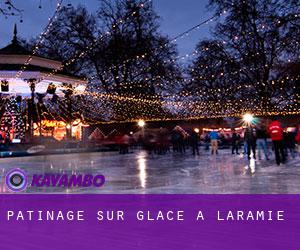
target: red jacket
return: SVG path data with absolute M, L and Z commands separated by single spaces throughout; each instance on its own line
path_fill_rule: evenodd
M 268 129 L 270 136 L 273 142 L 274 141 L 278 141 L 283 140 L 283 129 L 282 129 L 279 121 L 274 121 L 270 123 Z

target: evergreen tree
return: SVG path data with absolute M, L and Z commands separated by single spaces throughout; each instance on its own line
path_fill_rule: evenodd
M 20 103 L 18 103 L 16 99 L 12 98 L 6 103 L 5 111 L 1 119 L 0 126 L 1 126 L 1 130 L 6 132 L 6 139 L 9 140 L 12 135 L 14 139 L 19 139 L 23 140 L 25 137 L 25 127 L 21 111 Z

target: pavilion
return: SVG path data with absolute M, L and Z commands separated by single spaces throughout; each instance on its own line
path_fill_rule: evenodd
M 0 50 L 0 132 L 4 133 L 9 141 L 23 141 L 34 138 L 34 136 L 51 136 L 59 140 L 66 138 L 72 138 L 81 139 L 82 122 L 77 118 L 64 119 L 54 114 L 41 109 L 41 99 L 50 100 L 56 98 L 65 98 L 69 96 L 65 95 L 69 88 L 73 90 L 72 94 L 79 95 L 83 93 L 87 85 L 87 81 L 64 71 L 63 63 L 59 61 L 43 57 L 32 53 L 21 44 L 17 37 L 17 28 L 15 24 L 13 38 L 10 44 Z M 71 107 L 71 97 L 68 102 Z M 71 118 L 72 108 L 69 108 Z

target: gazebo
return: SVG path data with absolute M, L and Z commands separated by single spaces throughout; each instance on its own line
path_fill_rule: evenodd
M 13 38 L 11 43 L 0 50 L 0 113 L 0 132 L 5 133 L 5 135 L 10 141 L 15 140 L 19 141 L 31 138 L 35 135 L 44 136 L 50 134 L 58 139 L 75 137 L 79 140 L 81 135 L 73 127 L 73 122 L 79 128 L 81 124 L 79 119 L 62 120 L 54 114 L 45 114 L 41 117 L 40 103 L 41 97 L 46 99 L 63 97 L 68 100 L 70 114 L 72 111 L 70 94 L 66 94 L 71 88 L 76 95 L 84 93 L 87 84 L 86 80 L 79 78 L 64 71 L 62 62 L 33 54 L 26 49 L 17 38 L 17 28 L 15 24 Z M 33 117 L 36 113 L 39 119 Z M 28 136 L 24 136 L 26 132 Z

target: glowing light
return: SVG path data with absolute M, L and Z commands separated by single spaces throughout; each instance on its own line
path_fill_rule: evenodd
M 146 186 L 146 181 L 147 175 L 146 170 L 147 166 L 146 165 L 145 152 L 140 152 L 138 156 L 137 155 L 139 173 L 140 183 L 142 188 L 145 188 Z
M 244 115 L 243 118 L 244 121 L 249 124 L 250 122 L 251 124 L 254 118 L 253 115 L 252 115 L 248 113 Z
M 86 87 L 86 85 L 80 85 L 76 87 L 75 90 L 76 91 L 80 93 L 83 93 L 85 91 Z
M 249 165 L 251 173 L 252 174 L 254 174 L 256 170 L 255 159 L 251 158 L 250 161 Z
M 145 121 L 143 120 L 139 120 L 138 123 L 139 128 L 140 127 L 144 127 L 145 125 Z
M 199 133 L 200 132 L 199 128 L 195 128 L 194 131 L 194 132 Z

